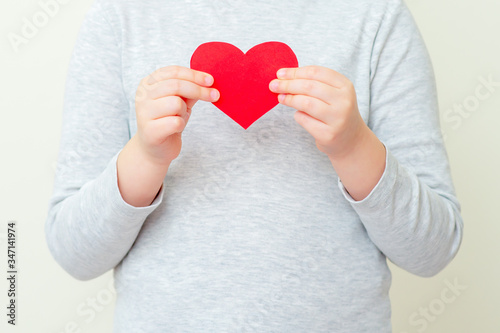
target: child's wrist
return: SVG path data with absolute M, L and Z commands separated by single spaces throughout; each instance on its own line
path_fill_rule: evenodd
M 168 168 L 172 161 L 171 159 L 163 158 L 156 156 L 150 152 L 148 150 L 141 141 L 137 133 L 131 138 L 130 142 L 134 148 L 133 149 L 137 158 L 141 161 L 146 164 L 147 167 L 154 168 L 168 169 Z
M 354 156 L 359 155 L 362 151 L 366 150 L 367 145 L 373 144 L 373 136 L 371 131 L 364 122 L 361 127 L 356 132 L 353 136 L 348 145 L 329 154 L 326 154 L 332 163 L 339 162 L 350 159 Z M 378 139 L 375 137 L 376 141 Z
M 373 189 L 380 179 L 385 169 L 386 150 L 384 145 L 370 129 L 366 125 L 366 128 L 357 140 L 355 145 L 350 149 L 349 153 L 341 156 L 329 156 L 330 160 L 340 179 L 353 199 L 357 201 L 364 199 Z

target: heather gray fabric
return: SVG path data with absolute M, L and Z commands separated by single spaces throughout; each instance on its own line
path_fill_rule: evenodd
M 427 52 L 412 16 L 402 0 L 224 1 L 97 0 L 87 15 L 75 46 L 67 78 L 62 136 L 55 186 L 46 226 L 47 244 L 56 261 L 70 274 L 80 280 L 91 280 L 114 268 L 117 299 L 113 332 L 391 332 L 389 291 L 391 277 L 386 258 L 410 272 L 423 276 L 433 276 L 447 265 L 460 247 L 463 226 L 440 130 L 434 75 Z M 245 130 L 211 104 L 198 101 L 183 135 L 182 153 L 170 166 L 161 193 L 150 207 L 136 208 L 124 203 L 117 187 L 116 156 L 136 130 L 134 96 L 140 80 L 158 68 L 173 64 L 189 67 L 190 56 L 199 44 L 209 41 L 227 41 L 246 51 L 258 43 L 273 40 L 285 42 L 296 52 L 300 66 L 313 65 L 327 66 L 344 74 L 355 84 L 361 115 L 387 148 L 386 170 L 369 197 L 355 203 L 342 186 L 328 158 L 318 150 L 311 135 L 293 120 L 293 109 L 279 105 Z

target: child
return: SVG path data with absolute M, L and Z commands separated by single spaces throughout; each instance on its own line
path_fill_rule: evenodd
M 79 280 L 92 280 L 113 268 L 117 295 L 113 332 L 391 332 L 389 292 L 391 277 L 386 258 L 409 272 L 428 277 L 440 272 L 456 255 L 462 238 L 462 220 L 440 131 L 436 90 L 431 63 L 416 25 L 402 0 L 308 1 L 152 1 L 96 0 L 83 24 L 73 54 L 67 79 L 62 137 L 54 192 L 46 225 L 47 242 L 52 255 L 67 272 Z M 300 68 L 283 68 L 268 87 L 279 96 L 279 104 L 245 130 L 210 103 L 219 100 L 221 92 L 211 87 L 215 79 L 209 74 L 189 69 L 190 58 L 197 46 L 208 41 L 225 41 L 245 51 L 265 41 L 283 41 L 297 54 Z

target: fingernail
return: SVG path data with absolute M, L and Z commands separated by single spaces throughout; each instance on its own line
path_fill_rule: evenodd
M 282 103 L 284 101 L 285 97 L 285 95 L 283 94 L 279 94 L 278 97 L 279 102 Z
M 219 98 L 219 94 L 217 90 L 215 90 L 215 89 L 211 91 L 210 96 L 213 101 L 215 101 Z
M 270 88 L 272 91 L 276 91 L 277 90 L 279 85 L 278 83 L 279 82 L 275 80 L 270 83 Z
M 206 76 L 204 82 L 205 80 L 206 85 L 210 86 L 211 85 L 213 84 L 213 78 L 210 76 Z
M 284 69 L 280 69 L 277 73 L 277 77 L 279 78 L 283 78 L 285 76 L 286 72 L 286 70 Z

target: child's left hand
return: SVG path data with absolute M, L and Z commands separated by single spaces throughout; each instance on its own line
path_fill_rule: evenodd
M 318 149 L 328 155 L 331 159 L 342 158 L 349 154 L 366 135 L 369 128 L 364 122 L 358 110 L 356 94 L 353 84 L 343 75 L 331 69 L 317 66 L 309 66 L 297 68 L 282 68 L 277 73 L 278 78 L 270 82 L 270 90 L 279 94 L 278 99 L 281 104 L 289 106 L 299 111 L 295 112 L 294 119 L 315 138 Z

